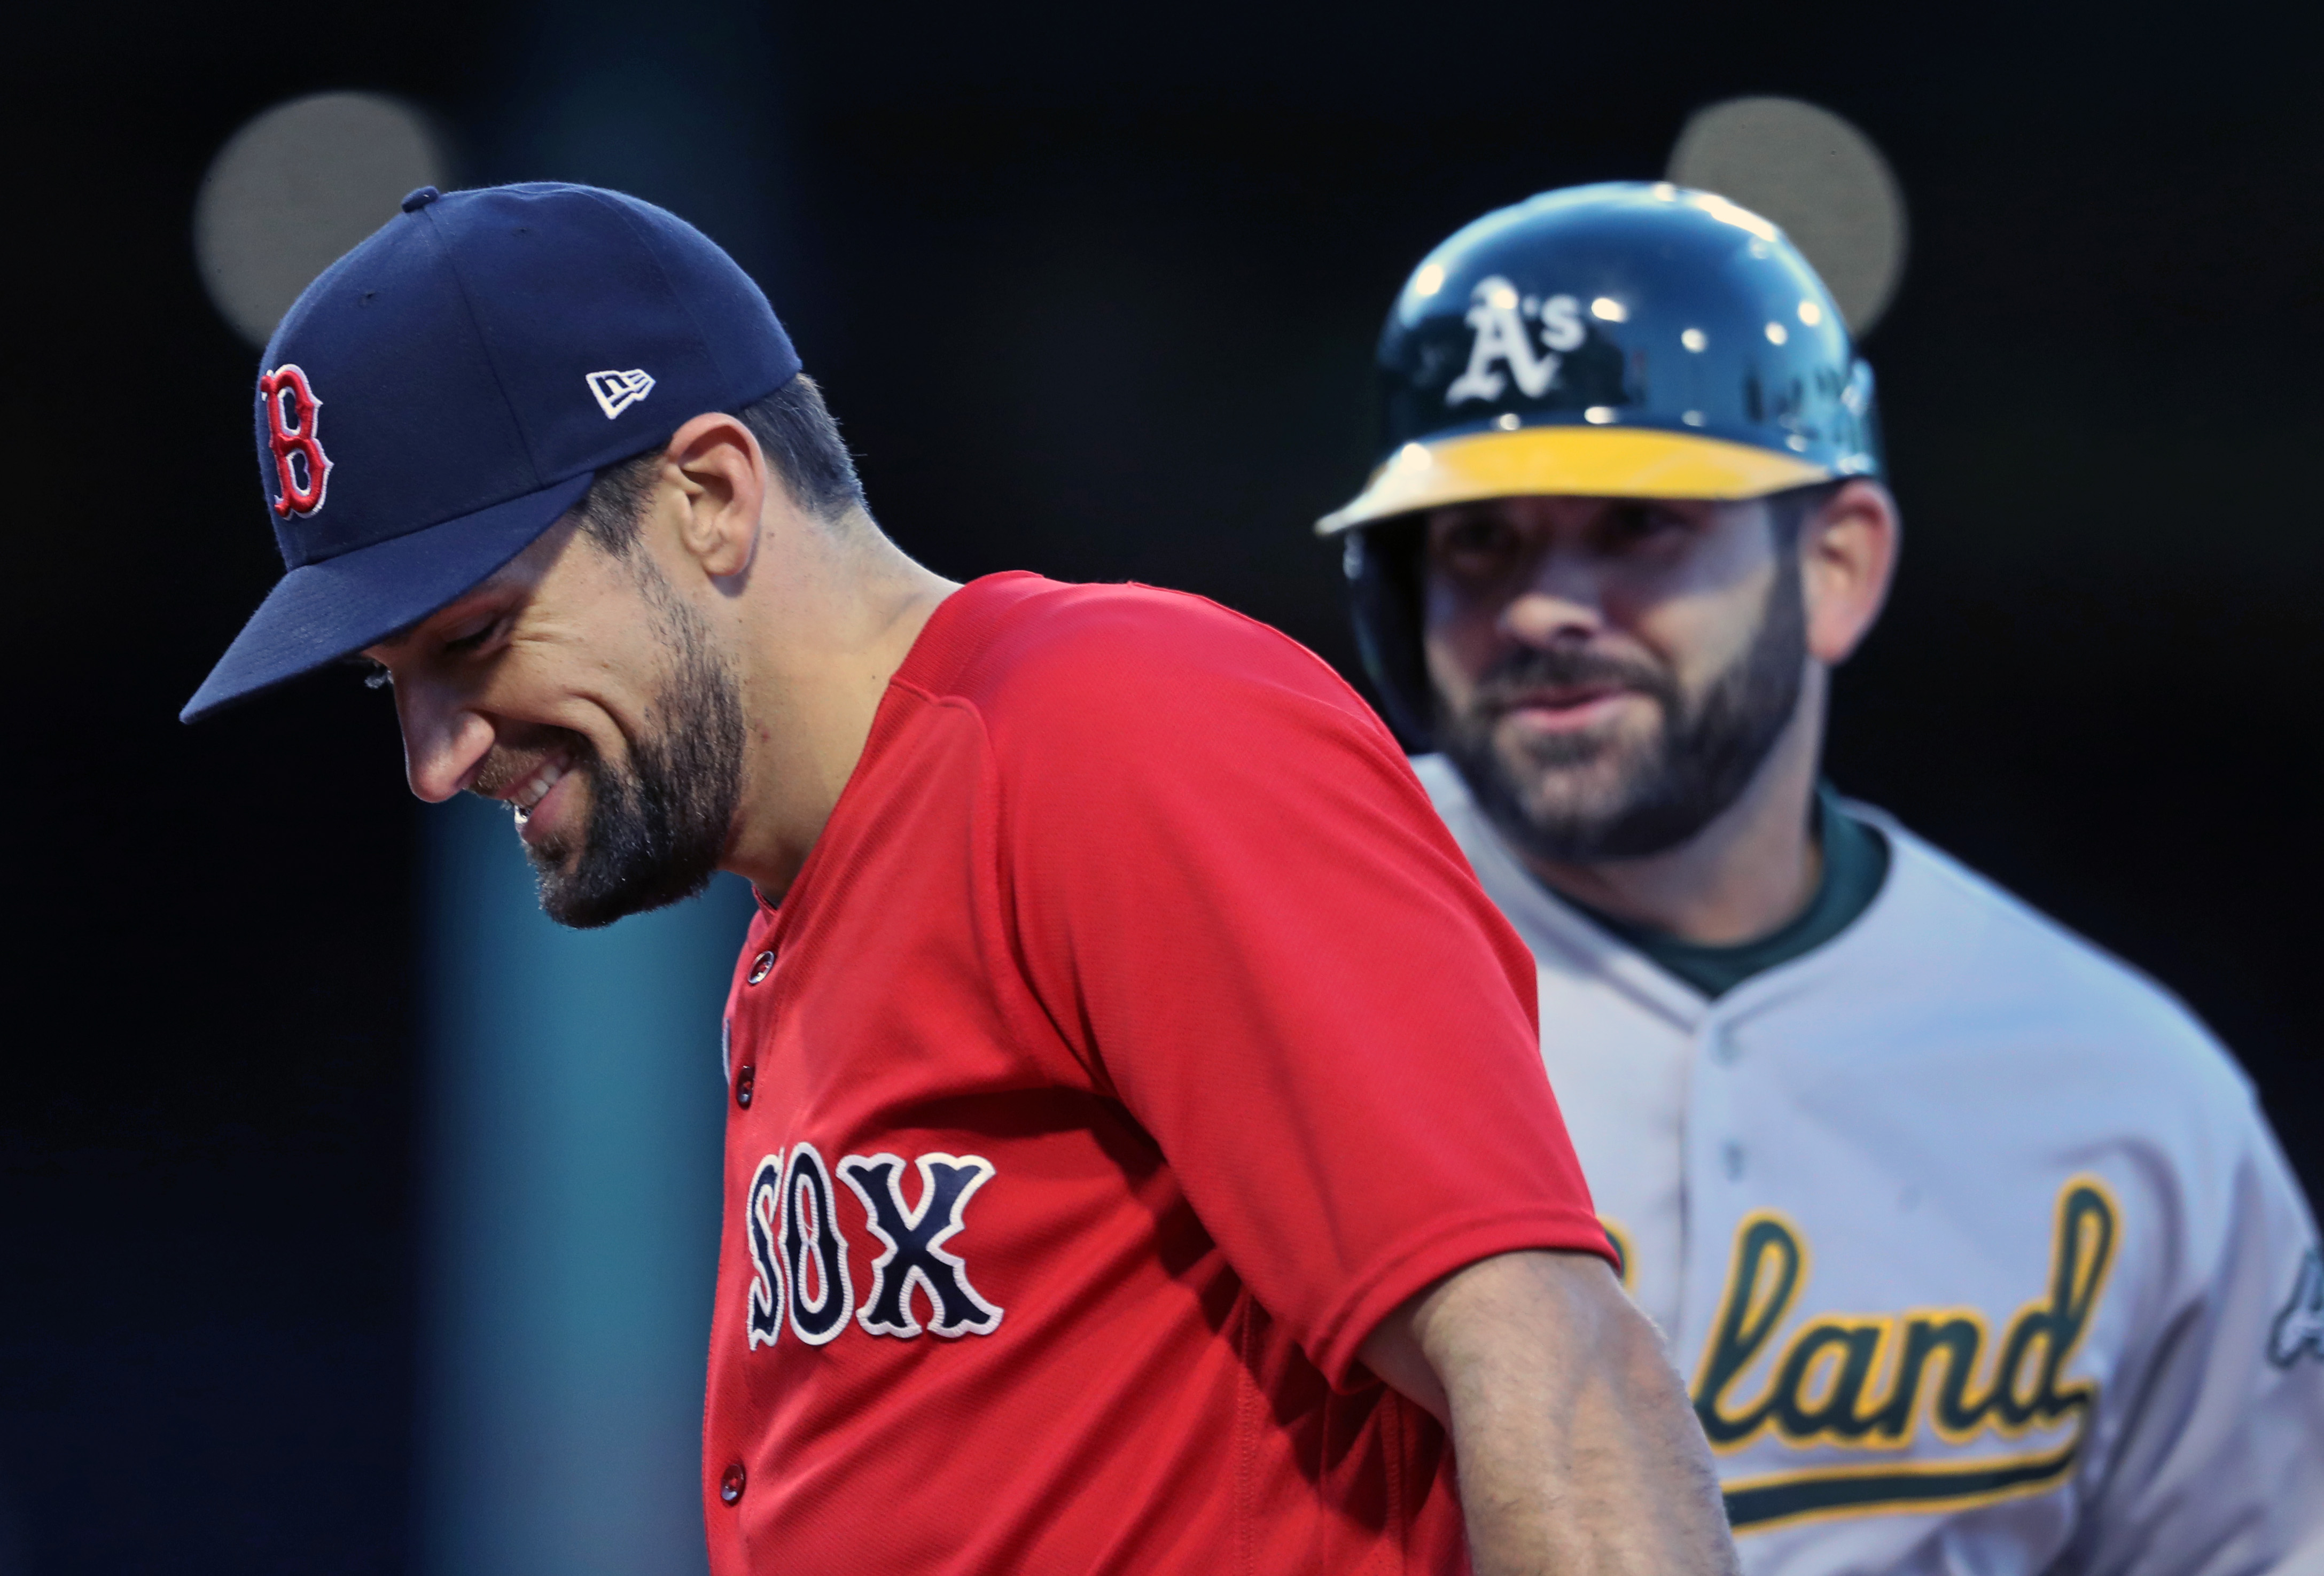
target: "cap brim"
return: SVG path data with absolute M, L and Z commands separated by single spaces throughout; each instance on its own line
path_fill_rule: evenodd
M 1757 497 L 1829 479 L 1833 473 L 1811 462 L 1749 445 L 1694 434 L 1650 429 L 1560 425 L 1483 432 L 1405 446 L 1377 470 L 1357 499 L 1317 522 L 1317 534 L 1328 535 L 1415 511 L 1497 497 L 1553 495 L 1733 501 Z
M 581 499 L 594 477 L 586 472 L 538 492 L 421 530 L 291 570 L 274 586 L 179 715 L 187 723 L 350 654 L 436 612 L 512 559 Z

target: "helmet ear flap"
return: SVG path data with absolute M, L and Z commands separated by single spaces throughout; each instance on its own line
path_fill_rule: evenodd
M 1360 657 L 1380 698 L 1387 721 L 1406 750 L 1416 754 L 1433 749 L 1434 703 L 1423 654 L 1420 570 L 1425 523 L 1416 516 L 1390 519 L 1346 532 L 1342 566 L 1350 585 L 1351 610 Z

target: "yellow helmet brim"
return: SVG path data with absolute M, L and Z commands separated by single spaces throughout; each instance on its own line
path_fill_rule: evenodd
M 1500 497 L 1554 495 L 1735 501 L 1762 496 L 1832 478 L 1825 467 L 1771 450 L 1705 436 L 1648 429 L 1554 425 L 1467 434 L 1427 443 L 1407 443 L 1376 470 L 1357 499 L 1317 521 L 1316 534 L 1329 536 L 1388 517 L 1452 504 Z

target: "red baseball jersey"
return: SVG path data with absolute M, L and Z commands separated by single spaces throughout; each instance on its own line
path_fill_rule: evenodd
M 1135 586 L 1073 586 L 1019 573 L 977 580 L 940 604 L 884 696 L 862 759 L 787 898 L 754 919 L 729 1000 L 725 1224 L 710 1362 L 703 1492 L 715 1573 L 1454 1571 L 1466 1566 L 1449 1448 L 1437 1423 L 1361 1368 L 1357 1350 L 1385 1313 L 1438 1277 L 1487 1255 L 1526 1248 L 1609 1251 L 1539 1060 L 1531 955 L 1480 889 L 1388 732 L 1326 665 L 1283 635 L 1194 597 Z

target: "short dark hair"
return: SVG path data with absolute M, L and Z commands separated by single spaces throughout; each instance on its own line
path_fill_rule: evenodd
M 816 382 L 802 372 L 770 393 L 733 413 L 757 439 L 770 466 L 798 506 L 819 520 L 835 523 L 864 502 L 853 460 Z M 639 539 L 644 510 L 664 453 L 659 447 L 599 470 L 577 508 L 582 530 L 600 548 L 615 557 L 626 557 Z

